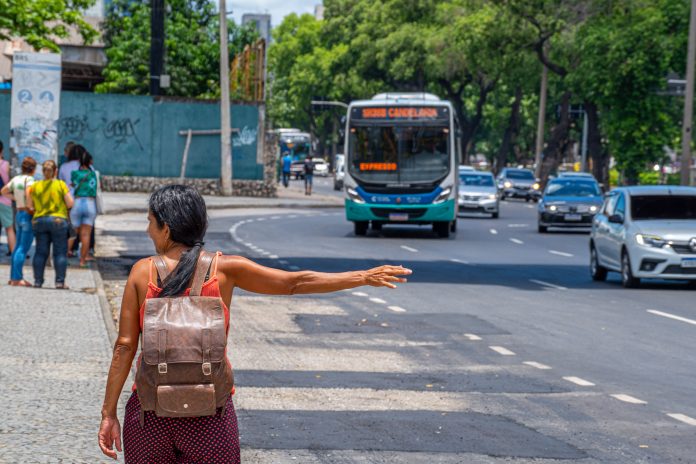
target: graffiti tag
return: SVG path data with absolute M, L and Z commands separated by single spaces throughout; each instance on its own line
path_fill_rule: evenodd
M 132 139 L 136 141 L 141 151 L 144 149 L 141 142 L 137 136 L 135 128 L 140 121 L 140 119 L 132 120 L 129 118 L 123 118 L 110 121 L 105 124 L 103 128 L 103 134 L 108 139 L 113 139 L 115 142 L 115 148 L 116 148 Z
M 246 146 L 253 145 L 257 140 L 257 136 L 258 132 L 257 128 L 250 128 L 246 125 L 241 131 L 233 136 L 233 146 L 236 147 Z

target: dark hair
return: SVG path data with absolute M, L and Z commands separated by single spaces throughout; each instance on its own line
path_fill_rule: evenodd
M 81 161 L 83 154 L 87 151 L 84 146 L 83 146 L 79 144 L 73 144 L 70 148 L 68 152 L 68 160 L 71 161 Z
M 2 141 L 0 141 L 0 153 L 2 153 L 4 149 L 4 145 Z
M 191 248 L 183 253 L 176 267 L 162 284 L 162 291 L 158 297 L 177 296 L 183 294 L 188 287 L 194 275 L 199 256 L 204 244 L 203 240 L 208 226 L 208 220 L 205 202 L 197 190 L 191 187 L 182 185 L 170 185 L 157 190 L 149 198 L 149 209 L 160 227 L 169 226 L 171 240 Z
M 80 166 L 83 167 L 87 167 L 87 168 L 92 164 L 93 158 L 91 154 L 83 147 L 82 146 L 83 150 L 82 150 L 79 158 Z
M 23 159 L 21 166 L 21 172 L 26 175 L 31 174 L 36 169 L 37 163 L 35 159 L 29 156 L 28 156 Z

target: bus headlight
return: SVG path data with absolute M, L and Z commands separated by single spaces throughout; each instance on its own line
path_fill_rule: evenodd
M 452 188 L 451 187 L 447 187 L 437 196 L 433 202 L 433 204 L 436 204 L 441 203 L 447 200 L 452 190 Z
M 351 200 L 356 203 L 360 204 L 364 204 L 365 202 L 360 195 L 359 195 L 357 191 L 352 188 L 348 187 L 347 189 L 346 187 L 346 192 L 350 200 Z

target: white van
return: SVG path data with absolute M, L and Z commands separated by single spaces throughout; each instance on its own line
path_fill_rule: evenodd
M 335 165 L 334 190 L 338 191 L 343 189 L 344 184 L 345 168 L 345 156 L 342 154 L 336 154 L 335 159 Z

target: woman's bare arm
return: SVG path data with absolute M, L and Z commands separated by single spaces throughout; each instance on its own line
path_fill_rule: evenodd
M 11 200 L 15 200 L 13 193 L 11 192 L 9 188 L 9 184 L 5 184 L 0 191 L 0 195 L 1 195 Z
M 325 273 L 310 271 L 287 272 L 283 270 L 265 267 L 245 258 L 237 256 L 222 256 L 218 265 L 219 272 L 225 275 L 225 280 L 234 286 L 255 293 L 277 295 L 308 294 L 315 293 L 326 293 L 368 285 L 378 287 L 396 288 L 396 283 L 405 283 L 406 279 L 400 276 L 410 275 L 412 271 L 401 266 L 382 266 L 367 270 L 338 273 Z

